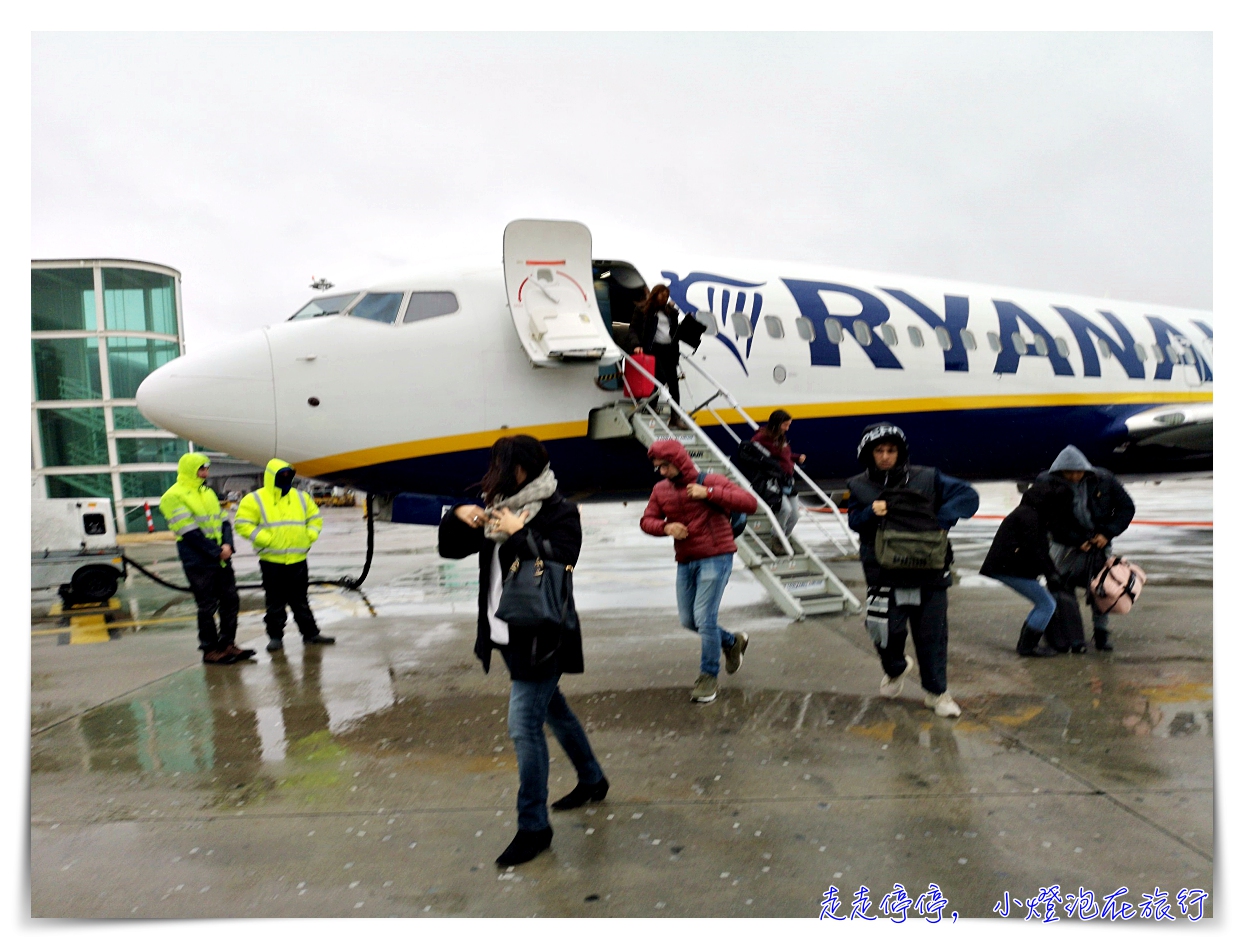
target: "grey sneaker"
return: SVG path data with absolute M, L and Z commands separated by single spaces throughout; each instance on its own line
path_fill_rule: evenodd
M 710 703 L 717 698 L 717 677 L 706 673 L 700 673 L 691 692 L 691 701 L 698 703 Z
M 909 656 L 904 655 L 905 667 L 900 674 L 892 678 L 887 673 L 883 675 L 879 690 L 881 696 L 887 698 L 896 698 L 901 694 L 905 677 L 912 667 L 912 662 Z
M 740 667 L 748 645 L 748 637 L 746 633 L 740 632 L 734 634 L 734 645 L 724 650 L 726 662 L 726 670 L 728 674 L 734 674 Z
M 926 694 L 924 700 L 925 706 L 932 709 L 937 716 L 944 717 L 957 717 L 961 715 L 961 709 L 949 693 L 945 693 L 938 695 Z

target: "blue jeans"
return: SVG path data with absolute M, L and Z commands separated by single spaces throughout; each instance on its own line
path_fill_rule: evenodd
M 1025 620 L 1027 625 L 1042 632 L 1046 629 L 1056 610 L 1056 600 L 1036 579 L 998 575 L 992 577 L 1015 591 L 1033 603 L 1033 607 Z
M 676 590 L 680 621 L 685 628 L 698 632 L 701 638 L 701 672 L 715 676 L 719 674 L 721 649 L 734 645 L 734 636 L 718 625 L 718 613 L 720 602 L 732 571 L 733 553 L 678 563 Z
M 508 730 L 515 747 L 519 773 L 519 786 L 517 798 L 518 829 L 536 831 L 549 827 L 547 804 L 549 767 L 549 754 L 543 726 L 546 722 L 576 769 L 579 782 L 596 784 L 605 777 L 591 748 L 586 734 L 558 687 L 559 674 L 542 681 L 512 681 L 508 718 Z

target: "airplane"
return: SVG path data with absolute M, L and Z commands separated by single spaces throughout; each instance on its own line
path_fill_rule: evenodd
M 275 456 L 294 464 L 300 475 L 380 494 L 470 497 L 487 466 L 489 447 L 501 435 L 525 432 L 543 440 L 566 494 L 645 492 L 655 479 L 643 447 L 632 438 L 589 438 L 590 415 L 623 393 L 601 391 L 597 379 L 623 356 L 611 331 L 627 320 L 633 303 L 658 281 L 668 284 L 673 302 L 705 327 L 696 350 L 682 344 L 684 365 L 702 369 L 756 420 L 781 407 L 795 418 L 790 437 L 811 479 L 833 486 L 860 470 L 855 451 L 864 425 L 884 419 L 905 429 L 913 461 L 973 480 L 1029 480 L 1070 443 L 1114 473 L 1134 476 L 1212 470 L 1213 317 L 1210 311 L 792 262 L 658 257 L 638 249 L 626 259 L 593 259 L 589 228 L 573 221 L 518 220 L 505 227 L 500 264 L 446 269 L 380 285 L 316 296 L 286 319 L 246 333 L 221 348 L 179 357 L 150 374 L 137 393 L 138 408 L 151 422 L 209 448 L 260 464 Z M 744 438 L 752 432 L 737 409 L 694 414 L 703 431 L 725 451 L 735 447 L 722 422 Z M 685 371 L 681 403 L 690 412 L 715 393 L 698 371 Z

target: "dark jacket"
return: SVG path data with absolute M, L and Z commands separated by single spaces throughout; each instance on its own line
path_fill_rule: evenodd
M 1083 479 L 1087 492 L 1087 507 L 1094 528 L 1088 529 L 1075 517 L 1072 504 L 1068 504 L 1065 511 L 1050 519 L 1049 530 L 1053 541 L 1066 546 L 1080 546 L 1098 532 L 1110 541 L 1126 530 L 1135 514 L 1134 504 L 1129 494 L 1110 471 L 1095 466 Z M 1037 482 L 1049 482 L 1055 479 L 1062 484 L 1070 485 L 1061 475 L 1047 471 L 1038 476 Z
M 521 646 L 532 638 L 535 630 L 510 625 L 510 646 L 501 646 L 492 642 L 487 608 L 494 543 L 486 538 L 482 529 L 469 526 L 456 517 L 455 508 L 444 515 L 439 528 L 438 551 L 442 557 L 460 559 L 476 553 L 479 557 L 479 585 L 477 635 L 474 651 L 487 673 L 490 669 L 493 648 L 503 650 L 513 680 L 540 680 L 549 676 L 542 670 L 534 673 L 522 656 L 530 655 L 530 650 Z M 581 524 L 578 508 L 555 491 L 525 527 L 500 546 L 499 561 L 502 569 L 507 571 L 515 559 L 532 559 L 526 537 L 529 533 L 543 553 L 545 540 L 552 552 L 548 559 L 571 565 L 577 564 L 581 546 Z M 557 654 L 557 672 L 565 674 L 583 673 L 584 667 L 580 629 L 563 630 Z
M 222 548 L 208 538 L 201 529 L 195 529 L 184 535 L 177 545 L 177 550 L 184 568 L 220 568 Z M 222 545 L 234 546 L 232 525 L 227 517 L 221 516 Z
M 979 508 L 978 493 L 967 482 L 945 475 L 936 468 L 902 465 L 886 473 L 871 468 L 848 480 L 848 523 L 860 536 L 860 556 L 869 587 L 910 587 L 947 588 L 952 582 L 948 566 L 952 559 L 952 545 L 949 549 L 946 569 L 942 571 L 882 569 L 876 557 L 875 536 L 881 520 L 872 510 L 872 504 L 889 488 L 905 488 L 918 491 L 928 497 L 942 529 L 949 530 L 962 518 L 971 518 Z
M 685 540 L 675 540 L 675 555 L 678 563 L 736 552 L 736 548 L 729 516 L 731 512 L 755 513 L 758 505 L 755 496 L 723 475 L 708 473 L 702 485 L 710 490 L 709 499 L 695 500 L 687 497 L 686 488 L 697 481 L 698 470 L 681 444 L 673 439 L 654 442 L 647 453 L 653 461 L 670 461 L 677 465 L 681 473 L 678 479 L 673 481 L 663 478 L 654 487 L 640 523 L 642 531 L 655 536 L 664 536 L 665 524 L 674 522 L 683 524 L 690 534 Z
M 1008 576 L 1033 579 L 1043 574 L 1050 582 L 1058 581 L 1058 572 L 1050 557 L 1046 519 L 1034 505 L 1022 502 L 1001 523 L 979 572 L 985 576 Z
M 651 354 L 654 337 L 658 327 L 658 310 L 653 310 L 646 318 L 637 306 L 630 324 L 631 338 L 637 339 L 645 353 Z M 671 339 L 676 344 L 679 319 L 679 310 L 671 303 L 667 303 L 664 310 L 669 322 L 669 331 Z

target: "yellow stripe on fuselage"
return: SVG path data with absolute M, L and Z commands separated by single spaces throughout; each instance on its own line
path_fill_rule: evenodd
M 1157 392 L 1023 394 L 895 399 L 746 407 L 747 414 L 763 422 L 774 409 L 783 408 L 796 419 L 843 417 L 863 415 L 1042 407 L 1102 406 L 1124 404 L 1167 404 L 1212 402 L 1212 392 Z M 407 459 L 488 448 L 499 438 L 506 435 L 527 434 L 542 440 L 555 440 L 587 436 L 587 420 L 498 429 L 424 439 L 365 449 L 299 462 L 297 468 L 300 476 L 311 477 Z M 732 408 L 716 412 L 728 424 L 743 423 L 744 418 Z M 700 412 L 695 420 L 705 428 L 718 422 L 706 412 Z

